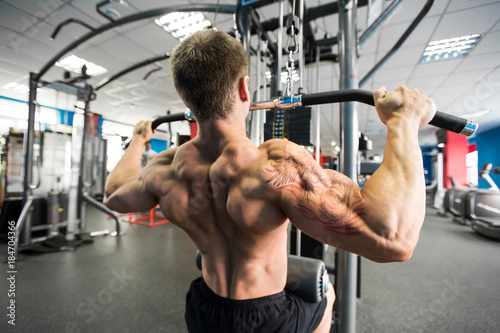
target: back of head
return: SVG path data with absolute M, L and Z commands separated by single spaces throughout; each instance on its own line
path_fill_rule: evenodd
M 223 32 L 211 29 L 206 29 L 194 33 L 179 44 L 174 51 L 170 59 L 172 75 L 176 89 L 185 104 L 191 110 L 198 121 L 207 120 L 214 120 L 226 117 L 227 113 L 234 104 L 234 95 L 237 91 L 238 83 L 248 72 L 248 61 L 242 45 L 234 38 Z

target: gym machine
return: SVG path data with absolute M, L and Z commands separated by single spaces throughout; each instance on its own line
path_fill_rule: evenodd
M 111 235 L 121 235 L 119 216 L 96 200 L 92 195 L 103 194 L 105 156 L 104 143 L 96 134 L 96 129 L 88 127 L 95 118 L 90 115 L 89 106 L 90 102 L 95 96 L 92 87 L 87 84 L 80 86 L 60 81 L 52 82 L 41 81 L 35 74 L 30 73 L 30 86 L 28 124 L 24 145 L 25 149 L 24 172 L 23 207 L 16 224 L 16 242 L 15 251 L 17 256 L 21 248 L 40 242 L 49 241 L 55 237 L 64 238 L 69 245 L 59 247 L 66 249 L 71 249 L 76 240 L 86 239 L 86 205 L 90 204 L 99 210 L 111 216 L 115 221 L 115 230 Z M 38 181 L 34 183 L 33 147 L 35 127 L 34 122 L 35 111 L 37 106 L 36 95 L 39 86 L 56 90 L 75 96 L 77 100 L 71 133 L 71 171 L 69 177 L 69 186 L 66 193 L 41 192 L 36 190 L 43 181 L 39 171 Z M 109 230 L 89 232 L 91 237 L 95 235 L 110 234 Z M 33 232 L 46 230 L 45 234 L 40 237 L 33 238 Z M 40 207 L 45 207 L 46 214 L 40 214 Z
M 498 187 L 491 178 L 489 173 L 500 174 L 500 167 L 492 168 L 492 163 L 486 163 L 479 173 L 479 176 L 487 181 L 491 188 L 489 189 L 478 189 L 473 191 L 467 196 L 465 206 L 466 217 L 472 229 L 479 234 L 495 239 L 500 240 L 500 192 Z
M 498 187 L 492 179 L 489 173 L 500 174 L 500 167 L 493 168 L 491 163 L 486 163 L 479 172 L 479 177 L 485 179 L 491 187 L 489 189 L 467 188 L 468 187 L 461 188 L 454 186 L 446 191 L 444 195 L 442 212 L 443 210 L 445 215 L 451 216 L 453 221 L 460 224 L 469 226 L 477 233 L 487 237 L 500 240 L 500 192 Z
M 284 114 L 277 111 L 330 103 L 347 102 L 341 107 L 342 141 L 341 171 L 356 182 L 358 177 L 357 170 L 358 133 L 356 103 L 347 103 L 357 101 L 374 106 L 372 92 L 359 90 L 355 72 L 356 56 L 355 14 L 356 8 L 356 1 L 339 1 L 336 11 L 339 15 L 339 61 L 341 65 L 341 91 L 308 94 L 302 93 L 302 83 L 299 89 L 299 94 L 295 95 L 291 92 L 290 76 L 293 65 L 292 52 L 289 52 L 289 60 L 286 67 L 288 74 L 287 87 L 284 95 L 267 101 L 258 101 L 250 105 L 250 111 L 271 109 L 275 111 L 274 120 L 284 119 Z M 359 292 L 359 259 L 352 254 L 338 251 L 335 269 L 336 289 L 338 297 L 338 315 L 332 327 L 332 331 L 347 332 L 355 332 L 355 299 Z M 250 21 L 259 36 L 269 42 L 266 36 L 267 32 L 258 21 L 251 7 L 240 1 L 236 11 L 237 26 L 244 46 L 250 55 L 249 26 Z M 478 124 L 438 111 L 430 124 L 469 136 L 476 131 Z M 274 83 L 271 88 L 273 94 L 280 95 L 279 82 L 282 67 L 281 62 L 283 43 L 281 39 L 283 27 L 283 14 L 282 1 L 280 1 L 280 12 L 277 25 L 280 29 L 276 46 L 268 43 L 268 50 L 274 57 Z M 324 253 L 324 244 L 309 242 L 298 230 L 291 238 L 293 246 L 292 253 L 323 259 Z M 370 75 L 399 47 L 429 10 L 433 2 L 428 0 L 422 11 L 397 43 L 392 51 L 378 63 Z M 152 125 L 153 129 L 163 122 L 186 120 L 192 120 L 192 114 L 187 110 L 184 114 L 169 115 L 155 119 Z M 252 128 L 256 129 L 257 134 L 249 133 L 252 138 L 261 138 L 259 124 L 252 123 Z M 295 19 L 289 15 L 289 22 L 297 22 L 302 26 L 302 18 Z M 300 2 L 299 13 L 303 10 L 303 1 Z M 258 2 L 252 6 L 266 5 Z M 256 88 L 260 92 L 260 83 Z M 319 127 L 316 134 L 319 138 Z M 298 64 L 304 63 L 302 58 Z M 293 26 L 288 28 L 293 32 Z M 261 73 L 256 73 L 258 79 Z M 390 10 L 383 14 L 388 15 Z M 321 57 L 318 51 L 317 58 Z M 278 126 L 280 130 L 285 127 Z M 319 149 L 315 150 L 319 155 Z
M 455 187 L 448 190 L 445 195 L 446 211 L 450 213 L 454 222 L 470 226 L 476 232 L 487 237 L 500 240 L 500 192 L 497 186 L 488 173 L 492 172 L 496 174 L 500 174 L 500 167 L 493 168 L 491 163 L 486 163 L 479 172 L 479 177 L 485 179 L 491 187 L 489 189 L 467 188 L 459 188 Z
M 374 101 L 371 92 L 359 90 L 358 87 L 384 63 L 401 45 L 426 14 L 434 2 L 428 0 L 421 12 L 393 48 L 359 83 L 356 75 L 357 45 L 376 29 L 402 0 L 395 0 L 365 32 L 358 41 L 355 24 L 357 6 L 367 5 L 367 1 L 343 0 L 305 10 L 304 1 L 300 0 L 296 10 L 289 17 L 289 29 L 293 34 L 292 38 L 300 57 L 298 69 L 302 81 L 306 61 L 303 50 L 305 31 L 309 31 L 306 37 L 310 45 L 316 49 L 316 61 L 329 60 L 340 61 L 341 77 L 340 91 L 320 92 L 315 93 L 307 94 L 303 92 L 303 82 L 301 81 L 298 94 L 293 93 L 289 84 L 283 97 L 280 87 L 283 47 L 282 33 L 284 28 L 283 0 L 279 0 L 279 19 L 260 23 L 255 9 L 269 4 L 274 1 L 238 1 L 237 6 L 221 5 L 214 6 L 202 5 L 194 5 L 187 8 L 179 6 L 172 6 L 134 14 L 106 24 L 89 32 L 60 51 L 36 74 L 30 74 L 30 105 L 28 134 L 33 132 L 34 108 L 37 87 L 42 77 L 62 56 L 93 37 L 116 27 L 140 20 L 159 16 L 171 12 L 194 11 L 216 11 L 227 14 L 236 13 L 236 22 L 243 44 L 249 55 L 253 52 L 250 41 L 252 33 L 257 33 L 259 37 L 258 54 L 271 54 L 273 58 L 272 66 L 274 74 L 271 83 L 271 96 L 280 96 L 267 101 L 260 101 L 260 82 L 257 86 L 256 101 L 251 105 L 251 109 L 256 116 L 251 124 L 253 131 L 250 135 L 258 143 L 263 140 L 262 120 L 267 109 L 278 111 L 295 109 L 301 107 L 342 102 L 341 113 L 342 132 L 341 139 L 343 145 L 340 171 L 357 182 L 358 133 L 356 105 L 355 101 L 373 105 Z M 342 332 L 355 332 L 355 299 L 357 292 L 357 258 L 351 253 L 339 252 L 336 268 L 336 287 L 338 298 L 338 317 L 332 330 Z M 318 41 L 314 40 L 310 24 L 315 19 L 332 14 L 339 14 L 339 36 Z M 438 112 L 430 124 L 467 135 L 473 134 L 477 128 L 477 124 L 446 114 Z M 153 130 L 161 123 L 183 120 L 193 120 L 192 114 L 188 110 L 184 113 L 164 116 L 153 121 Z M 32 138 L 28 135 L 26 157 L 25 188 L 31 179 L 32 142 Z M 320 53 L 320 46 L 330 46 L 339 43 L 339 55 Z M 288 54 L 287 70 L 289 79 L 295 63 L 292 58 L 293 51 Z M 276 45 L 271 42 L 267 32 L 280 28 Z M 297 231 L 296 244 L 297 255 L 302 253 L 302 235 Z M 316 146 L 319 147 L 319 108 L 316 113 Z M 25 208 L 30 206 L 28 195 L 25 199 Z M 23 214 L 18 223 L 18 228 L 25 218 Z M 90 202 L 82 193 L 82 200 Z M 267 89 L 264 78 L 264 95 Z M 315 149 L 319 161 L 319 149 Z M 25 215 L 30 209 L 22 209 Z M 260 70 L 260 58 L 257 66 Z

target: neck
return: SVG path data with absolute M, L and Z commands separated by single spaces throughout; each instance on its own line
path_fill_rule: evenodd
M 211 151 L 218 153 L 220 153 L 225 146 L 231 141 L 243 138 L 247 138 L 245 123 L 245 119 L 235 115 L 235 112 L 230 112 L 226 118 L 215 120 L 207 120 L 198 122 L 198 131 L 197 135 L 193 140 L 196 146 L 202 147 Z

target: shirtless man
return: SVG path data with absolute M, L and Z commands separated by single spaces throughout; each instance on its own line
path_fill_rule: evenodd
M 195 138 L 179 147 L 160 153 L 141 171 L 140 164 L 143 146 L 152 136 L 150 120 L 136 124 L 130 146 L 107 180 L 105 203 L 108 207 L 119 212 L 145 211 L 159 204 L 165 216 L 188 234 L 203 256 L 202 278 L 193 281 L 187 296 L 185 317 L 189 332 L 329 332 L 334 294 L 332 287 L 323 302 L 312 304 L 284 291 L 287 273 L 287 227 L 289 221 L 302 231 L 320 241 L 378 262 L 406 261 L 410 258 L 418 240 L 425 213 L 425 188 L 422 160 L 418 142 L 418 128 L 428 123 L 435 113 L 435 104 L 417 91 L 401 87 L 387 95 L 384 86 L 373 93 L 379 118 L 387 125 L 387 141 L 382 165 L 361 189 L 347 177 L 334 171 L 322 169 L 304 149 L 286 140 L 271 140 L 258 147 L 246 137 L 245 119 L 249 113 L 250 98 L 247 59 L 241 44 L 222 31 L 204 30 L 194 34 L 179 45 L 171 56 L 171 69 L 177 92 L 196 117 L 199 128 Z

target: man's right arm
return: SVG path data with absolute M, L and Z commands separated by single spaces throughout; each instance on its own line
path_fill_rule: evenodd
M 429 122 L 435 111 L 434 103 L 416 91 L 411 91 L 403 87 L 385 96 L 385 89 L 377 90 L 374 95 L 379 116 L 387 126 L 387 140 L 382 165 L 365 184 L 362 190 L 351 180 L 338 172 L 322 169 L 303 148 L 291 143 L 285 144 L 280 157 L 271 162 L 263 171 L 268 177 L 267 183 L 272 187 L 278 198 L 278 202 L 285 214 L 297 227 L 316 239 L 336 247 L 359 254 L 369 259 L 380 262 L 401 261 L 409 259 L 418 240 L 418 236 L 425 216 L 425 187 L 421 154 L 418 143 L 418 128 Z

